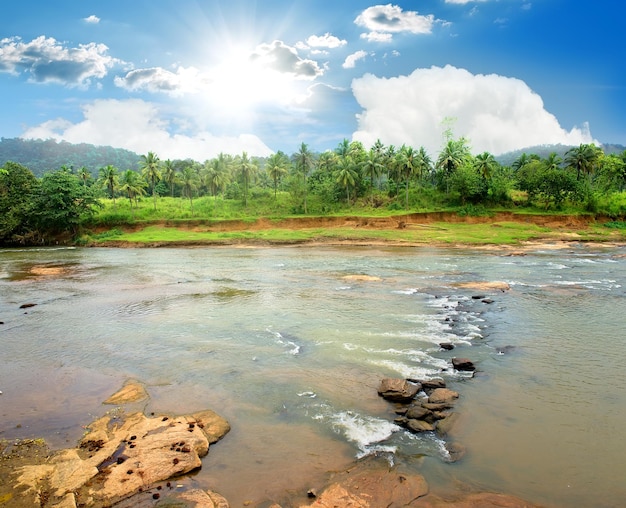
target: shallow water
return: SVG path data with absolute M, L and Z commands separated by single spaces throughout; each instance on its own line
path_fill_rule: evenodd
M 287 492 L 303 492 L 361 456 L 376 453 L 425 475 L 434 490 L 460 483 L 483 489 L 509 492 L 547 506 L 620 506 L 626 498 L 622 477 L 626 447 L 622 428 L 626 418 L 626 375 L 620 363 L 626 355 L 625 261 L 623 248 L 591 249 L 580 246 L 564 250 L 545 250 L 514 258 L 491 252 L 416 248 L 361 248 L 33 249 L 0 251 L 0 437 L 5 438 L 45 436 L 54 447 L 74 445 L 88 423 L 111 408 L 100 403 L 130 377 L 146 382 L 151 398 L 144 411 L 184 413 L 209 408 L 225 416 L 233 426 L 230 434 L 213 448 L 194 480 L 225 495 L 233 505 L 281 498 Z M 441 440 L 430 434 L 415 436 L 393 425 L 392 407 L 376 395 L 376 387 L 383 376 L 442 377 L 459 392 L 463 423 L 455 438 L 469 450 L 462 462 L 450 464 Z M 505 280 L 513 288 L 507 292 L 457 289 L 456 282 Z M 451 370 L 452 356 L 468 356 L 480 366 L 481 374 L 472 379 Z M 439 342 L 456 344 L 453 352 L 439 351 Z M 471 298 L 479 293 L 494 299 L 491 305 Z M 352 275 L 367 275 L 380 280 L 355 280 Z M 22 303 L 37 303 L 33 308 L 19 309 Z

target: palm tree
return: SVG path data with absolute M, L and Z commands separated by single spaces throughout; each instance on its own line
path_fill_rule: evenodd
M 303 176 L 304 200 L 304 213 L 307 214 L 307 175 L 314 163 L 314 158 L 307 145 L 303 142 L 300 147 L 299 151 L 294 155 L 296 165 L 296 169 L 301 172 Z
M 577 170 L 577 180 L 580 179 L 580 174 L 585 173 L 589 178 L 593 170 L 600 157 L 601 149 L 592 144 L 580 144 L 580 146 L 569 149 L 565 154 L 565 158 L 564 162 L 566 167 Z
M 559 169 L 563 161 L 561 157 L 555 152 L 551 152 L 548 156 L 544 161 L 544 165 L 548 170 L 552 170 Z
M 146 183 L 143 179 L 140 174 L 128 168 L 122 175 L 121 180 L 120 190 L 126 192 L 129 199 L 131 211 L 133 210 L 133 199 L 135 202 L 135 209 L 137 206 L 137 197 L 141 195 L 145 194 Z
M 183 194 L 189 198 L 190 202 L 190 209 L 193 216 L 193 193 L 197 190 L 198 180 L 198 174 L 192 166 L 188 165 L 182 169 L 180 176 L 180 180 L 182 184 L 183 189 Z
M 141 167 L 142 174 L 146 180 L 150 183 L 152 193 L 154 201 L 154 209 L 156 210 L 157 198 L 155 190 L 156 184 L 161 180 L 160 159 L 156 154 L 149 151 L 147 155 L 141 155 L 140 167 Z
M 115 199 L 115 191 L 118 185 L 118 169 L 111 165 L 108 165 L 99 169 L 99 179 L 103 185 L 109 190 L 110 197 L 113 198 L 114 208 L 116 204 Z
M 417 161 L 417 153 L 411 146 L 402 145 L 396 156 L 397 168 L 398 172 L 405 178 L 405 206 L 408 210 L 408 195 L 410 179 L 417 171 L 418 166 Z
M 498 163 L 493 155 L 488 152 L 484 152 L 475 157 L 474 166 L 476 170 L 480 173 L 485 180 L 489 180 L 492 174 L 498 167 Z
M 83 183 L 83 186 L 86 187 L 86 183 L 89 178 L 91 178 L 91 174 L 89 170 L 89 169 L 84 166 L 82 166 L 78 171 L 78 175 L 79 179 L 81 179 Z
M 345 187 L 347 194 L 347 203 L 350 204 L 350 187 L 355 185 L 358 174 L 355 168 L 354 162 L 350 156 L 346 156 L 339 159 L 337 169 L 335 175 L 338 183 Z
M 169 159 L 165 161 L 164 160 L 162 173 L 163 179 L 170 189 L 171 197 L 174 197 L 174 189 L 177 178 L 177 172 L 174 163 Z
M 423 179 L 427 175 L 429 175 L 432 171 L 432 160 L 428 154 L 423 146 L 421 146 L 418 151 L 415 157 L 416 171 L 419 179 Z
M 247 207 L 247 202 L 249 186 L 251 180 L 255 173 L 256 173 L 257 167 L 255 163 L 248 158 L 247 152 L 244 151 L 239 159 L 238 164 L 238 169 L 242 178 L 244 186 L 244 207 Z
M 326 150 L 320 154 L 317 160 L 317 167 L 318 171 L 327 172 L 332 172 L 335 168 L 337 163 L 338 157 L 334 151 Z
M 362 164 L 363 171 L 370 176 L 370 197 L 373 199 L 374 184 L 376 180 L 381 173 L 384 168 L 382 162 L 382 156 L 380 151 L 375 150 L 375 148 L 371 148 L 368 153 Z
M 435 167 L 441 171 L 446 182 L 446 193 L 449 193 L 449 184 L 450 178 L 455 171 L 467 160 L 470 155 L 469 148 L 467 142 L 463 137 L 458 140 L 449 139 L 438 157 Z
M 274 186 L 275 200 L 277 196 L 277 188 L 280 178 L 286 174 L 288 170 L 288 166 L 289 162 L 287 156 L 283 152 L 279 151 L 270 156 L 268 159 L 266 168 L 268 175 L 273 181 Z

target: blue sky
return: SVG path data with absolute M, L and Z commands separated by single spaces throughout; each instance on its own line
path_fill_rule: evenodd
M 304 142 L 317 151 L 336 148 L 343 139 L 362 141 L 367 149 L 378 139 L 386 144 L 424 146 L 433 157 L 440 151 L 446 130 L 467 138 L 474 153 L 489 151 L 496 154 L 539 144 L 626 143 L 626 80 L 623 66 L 625 5 L 621 2 L 603 0 L 588 2 L 557 0 L 430 0 L 387 3 L 333 0 L 266 1 L 160 0 L 93 0 L 25 1 L 0 4 L 0 136 L 65 140 L 125 148 L 143 154 L 154 150 L 162 159 L 190 157 L 201 162 L 220 153 L 264 155 L 280 150 L 291 155 Z

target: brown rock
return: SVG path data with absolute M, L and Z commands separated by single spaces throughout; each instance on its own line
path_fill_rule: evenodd
M 134 380 L 128 380 L 120 390 L 104 401 L 104 404 L 120 405 L 139 401 L 148 398 L 148 395 L 143 384 Z
M 426 419 L 428 416 L 432 415 L 432 411 L 420 405 L 414 405 L 409 407 L 405 414 L 406 418 L 410 419 L 414 419 L 421 420 Z
M 459 418 L 459 413 L 452 413 L 444 419 L 438 421 L 436 428 L 437 432 L 440 436 L 445 436 L 453 432 L 455 426 L 458 422 Z
M 450 403 L 459 397 L 458 392 L 445 388 L 436 389 L 429 395 L 428 402 L 432 404 Z
M 446 384 L 444 380 L 442 379 L 432 379 L 430 380 L 425 380 L 421 381 L 422 388 L 425 390 L 433 390 L 439 388 L 445 388 Z
M 389 378 L 383 378 L 377 391 L 379 395 L 388 400 L 395 402 L 411 402 L 420 389 L 420 386 L 409 382 L 405 379 Z
M 452 358 L 452 364 L 455 369 L 459 371 L 475 371 L 475 366 L 473 362 L 466 358 Z
M 433 424 L 423 420 L 408 419 L 406 425 L 407 428 L 413 432 L 417 433 L 421 432 L 430 431 L 434 431 L 435 427 Z
M 456 462 L 462 459 L 466 453 L 466 447 L 456 442 L 449 442 L 444 445 L 449 454 L 449 462 Z
M 467 289 L 486 290 L 496 290 L 505 291 L 510 289 L 510 285 L 508 283 L 500 281 L 486 282 L 477 281 L 473 282 L 467 282 L 459 283 L 455 284 L 455 287 Z
M 310 505 L 303 505 L 318 508 L 368 508 L 409 506 L 416 500 L 428 493 L 428 486 L 424 478 L 419 475 L 402 474 L 394 470 L 381 469 L 369 471 L 345 473 L 334 483 L 324 490 L 322 494 Z

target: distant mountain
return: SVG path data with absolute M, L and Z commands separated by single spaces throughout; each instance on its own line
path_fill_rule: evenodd
M 132 169 L 137 170 L 140 159 L 140 155 L 125 149 L 114 148 L 109 146 L 97 146 L 85 143 L 74 144 L 63 141 L 59 142 L 52 140 L 27 140 L 19 138 L 0 138 L 0 167 L 8 161 L 17 162 L 28 168 L 38 177 L 47 172 L 57 170 L 64 166 L 70 167 L 76 170 L 82 167 L 87 167 L 93 176 L 97 177 L 99 169 L 107 165 L 111 165 L 121 170 Z
M 553 152 L 562 158 L 563 158 L 566 152 L 574 146 L 572 146 L 557 144 L 551 145 L 539 145 L 505 153 L 495 157 L 498 162 L 504 166 L 509 166 L 520 156 L 524 153 L 528 155 L 534 154 L 543 159 L 547 158 Z M 626 146 L 615 144 L 603 144 L 601 146 L 605 154 L 620 154 L 626 150 Z

